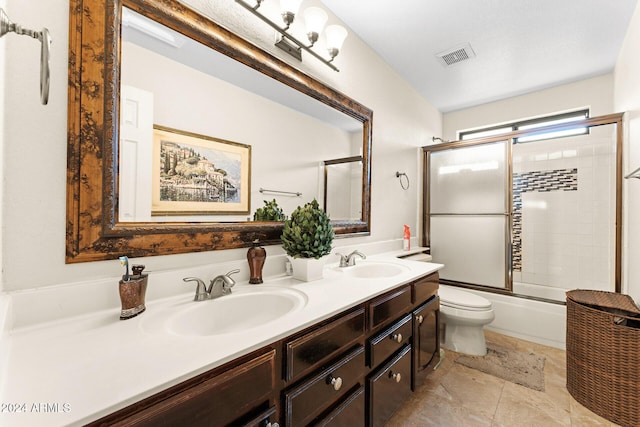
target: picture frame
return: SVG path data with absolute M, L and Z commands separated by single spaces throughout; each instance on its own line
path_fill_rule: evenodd
M 158 125 L 154 125 L 153 133 L 152 216 L 231 215 L 243 215 L 250 213 L 250 200 L 251 146 L 218 138 L 198 134 Z

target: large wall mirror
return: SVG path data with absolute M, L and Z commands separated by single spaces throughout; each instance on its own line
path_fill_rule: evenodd
M 70 5 L 68 194 L 67 199 L 67 263 L 111 259 L 124 255 L 134 257 L 246 247 L 256 238 L 265 243 L 278 243 L 283 223 L 253 222 L 253 213 L 267 200 L 275 199 L 287 215 L 310 199 L 324 199 L 324 158 L 362 157 L 357 208 L 349 207 L 360 215 L 334 218 L 335 234 L 344 236 L 369 234 L 370 221 L 370 167 L 372 111 L 353 100 L 284 63 L 175 0 L 72 0 Z

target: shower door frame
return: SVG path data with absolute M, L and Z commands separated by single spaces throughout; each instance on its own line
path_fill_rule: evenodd
M 614 284 L 615 292 L 620 293 L 622 286 L 622 186 L 623 112 L 589 118 L 567 124 L 554 125 L 525 130 L 519 130 L 494 136 L 449 142 L 422 147 L 423 164 L 422 231 L 421 240 L 422 246 L 430 247 L 430 219 L 431 215 L 429 191 L 430 187 L 430 153 L 456 148 L 469 147 L 507 141 L 506 157 L 505 202 L 505 217 L 507 215 L 505 239 L 505 280 L 506 286 L 501 288 L 444 279 L 439 280 L 444 283 L 490 292 L 498 293 L 559 304 L 566 303 L 544 298 L 513 293 L 513 270 L 512 259 L 513 237 L 513 164 L 512 151 L 515 138 L 585 127 L 589 128 L 606 125 L 615 125 L 616 137 L 615 178 L 616 185 L 615 196 L 615 249 Z

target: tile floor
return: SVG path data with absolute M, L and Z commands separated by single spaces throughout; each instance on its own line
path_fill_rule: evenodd
M 455 363 L 455 353 L 446 350 L 443 362 L 430 376 L 426 383 L 412 395 L 388 423 L 386 427 L 424 427 L 428 426 L 449 427 L 478 426 L 501 427 L 511 427 L 538 426 L 542 427 L 563 426 L 583 427 L 598 426 L 617 426 L 591 412 L 573 399 L 566 389 L 566 364 L 565 351 L 509 337 L 486 330 L 487 341 L 524 351 L 529 351 L 545 356 L 545 392 L 530 389 Z

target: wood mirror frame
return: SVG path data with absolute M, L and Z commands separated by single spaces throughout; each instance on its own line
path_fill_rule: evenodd
M 118 222 L 118 162 L 120 59 L 120 24 L 123 5 L 145 15 L 191 38 L 362 122 L 363 138 L 362 220 L 333 223 L 336 235 L 368 235 L 370 231 L 370 206 L 372 110 L 314 79 L 220 26 L 175 0 L 70 0 L 69 51 L 66 263 L 72 263 L 114 259 L 120 256 L 139 257 L 249 247 L 256 238 L 265 244 L 279 244 L 283 224 L 262 222 L 231 223 L 149 222 L 128 223 Z

